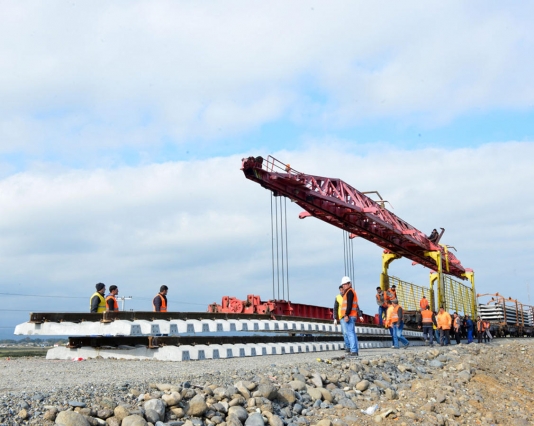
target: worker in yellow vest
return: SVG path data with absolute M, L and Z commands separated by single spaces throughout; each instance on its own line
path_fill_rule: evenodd
M 106 287 L 104 283 L 98 283 L 94 286 L 96 287 L 96 292 L 91 296 L 90 301 L 90 313 L 101 313 L 106 311 L 106 305 L 104 296 Z

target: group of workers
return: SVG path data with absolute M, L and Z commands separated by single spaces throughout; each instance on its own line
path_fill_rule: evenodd
M 428 299 L 423 295 L 419 303 L 420 308 L 419 323 L 419 328 L 422 328 L 425 344 L 434 346 L 434 338 L 441 346 L 450 345 L 451 331 L 458 345 L 465 330 L 468 343 L 472 343 L 475 331 L 478 337 L 478 342 L 491 341 L 490 323 L 478 317 L 476 323 L 466 314 L 463 319 L 455 312 L 452 317 L 442 306 L 438 313 L 431 311 Z M 363 320 L 356 293 L 352 286 L 350 278 L 345 276 L 342 280 L 334 305 L 334 324 L 340 324 L 344 339 L 345 349 L 349 357 L 358 357 L 358 341 L 355 329 L 356 318 Z M 395 284 L 384 291 L 381 287 L 377 287 L 376 300 L 378 307 L 378 319 L 379 325 L 383 325 L 390 330 L 392 341 L 392 348 L 399 349 L 401 342 L 405 348 L 411 344 L 402 334 L 404 326 L 404 310 L 399 304 Z
M 119 290 L 116 285 L 111 285 L 109 288 L 109 292 L 107 296 L 104 296 L 106 291 L 106 287 L 104 283 L 97 283 L 95 286 L 96 290 L 90 299 L 90 313 L 97 313 L 119 311 L 119 305 L 118 307 L 117 297 Z M 167 298 L 168 288 L 166 285 L 162 285 L 158 294 L 153 298 L 152 307 L 154 312 L 167 312 Z

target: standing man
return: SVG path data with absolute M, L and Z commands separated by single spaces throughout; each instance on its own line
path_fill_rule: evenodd
M 485 320 L 483 320 L 484 338 L 484 342 L 487 343 L 491 342 L 491 341 L 493 338 L 490 331 L 491 325 L 489 321 Z
M 460 326 L 461 328 L 461 319 L 459 315 L 455 312 L 453 315 L 453 322 L 454 336 L 457 344 L 461 344 Z
M 393 303 L 396 301 L 398 301 L 396 291 L 396 287 L 397 286 L 393 285 L 385 292 L 385 299 L 390 301 Z
M 482 343 L 482 338 L 486 336 L 484 336 L 484 321 L 478 315 L 476 324 L 477 330 L 478 343 Z
M 399 341 L 403 344 L 405 348 L 410 345 L 409 341 L 402 335 L 403 323 L 403 310 L 396 299 L 389 308 L 387 313 L 388 315 L 386 320 L 388 325 L 392 330 L 393 343 L 393 347 L 397 349 L 399 348 Z
M 105 283 L 98 283 L 95 285 L 96 291 L 91 297 L 90 300 L 90 313 L 101 313 L 106 311 L 106 305 L 104 296 L 105 292 Z
M 420 328 L 422 325 L 423 336 L 427 345 L 429 341 L 430 346 L 433 346 L 433 338 L 434 336 L 433 327 L 436 323 L 435 314 L 429 309 L 429 305 L 423 310 L 421 312 L 421 321 Z
M 111 285 L 109 289 L 110 293 L 106 298 L 106 312 L 113 311 L 119 311 L 118 302 L 117 304 L 116 295 L 117 297 L 119 291 L 117 286 L 115 285 Z
M 167 298 L 166 296 L 168 292 L 168 288 L 165 284 L 160 287 L 160 292 L 154 297 L 153 302 L 153 308 L 154 312 L 167 312 Z
M 350 353 L 350 346 L 347 335 L 345 329 L 345 323 L 342 319 L 342 315 L 343 295 L 344 294 L 343 285 L 339 285 L 339 293 L 336 297 L 334 305 L 334 324 L 337 324 L 339 322 L 343 336 L 344 340 L 344 348 L 345 352 Z
M 466 320 L 466 324 L 467 334 L 468 344 L 473 343 L 473 336 L 474 326 L 473 322 L 470 318 L 469 315 L 466 314 L 465 318 Z
M 358 299 L 356 293 L 352 287 L 350 278 L 345 275 L 342 279 L 341 284 L 343 287 L 343 300 L 341 312 L 343 316 L 342 319 L 345 323 L 344 325 L 349 344 L 350 352 L 348 356 L 350 358 L 354 358 L 358 356 L 359 349 L 357 336 L 355 330 L 355 325 L 359 310 L 358 303 Z
M 429 307 L 429 302 L 426 298 L 424 294 L 423 295 L 420 301 L 420 306 L 421 312 L 422 312 Z
M 379 325 L 382 326 L 383 324 L 383 320 L 385 319 L 386 313 L 388 307 L 385 295 L 381 287 L 377 287 L 376 302 L 378 306 L 379 321 Z
M 445 311 L 443 307 L 441 307 L 437 316 L 437 322 L 438 328 L 440 332 L 440 345 L 442 346 L 450 344 L 450 335 L 451 321 L 451 317 L 449 313 Z

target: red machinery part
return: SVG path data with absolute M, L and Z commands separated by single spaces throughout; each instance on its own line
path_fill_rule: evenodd
M 393 253 L 403 256 L 432 270 L 436 270 L 436 265 L 433 259 L 424 254 L 430 251 L 440 251 L 444 262 L 444 272 L 464 280 L 466 270 L 455 256 L 440 245 L 434 244 L 426 235 L 367 196 L 339 179 L 310 175 L 299 172 L 270 156 L 265 160 L 261 157 L 249 157 L 242 160 L 242 169 L 246 178 L 255 182 L 277 195 L 286 196 L 313 216 L 337 227 L 368 240 Z
M 208 312 L 231 313 L 244 313 L 279 316 L 290 316 L 326 320 L 333 320 L 333 309 L 314 305 L 297 304 L 282 300 L 277 300 L 261 301 L 260 296 L 254 295 L 248 295 L 246 300 L 243 301 L 232 296 L 223 296 L 221 305 L 213 303 L 208 306 Z M 374 324 L 375 320 L 374 316 L 363 314 L 363 321 L 358 319 L 357 323 Z

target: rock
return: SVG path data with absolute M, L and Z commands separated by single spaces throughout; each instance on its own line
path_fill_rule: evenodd
M 245 422 L 245 426 L 264 426 L 265 424 L 263 417 L 260 413 L 251 413 Z
M 470 381 L 471 377 L 470 371 L 464 370 L 459 373 L 458 373 L 457 377 L 462 383 L 466 383 Z
M 61 411 L 56 417 L 56 424 L 66 426 L 91 426 L 87 419 L 82 415 L 76 412 L 72 411 Z
M 165 406 L 162 400 L 158 399 L 152 399 L 145 402 L 144 405 L 145 410 L 149 410 L 150 409 L 156 411 L 159 415 L 160 419 L 164 417 L 165 413 Z
M 345 408 L 356 409 L 357 407 L 356 405 L 351 399 L 347 398 L 343 398 L 338 401 L 338 402 L 341 406 Z
M 233 406 L 235 407 L 230 407 L 228 410 L 228 417 L 235 416 L 241 422 L 245 422 L 248 417 L 248 413 L 247 412 L 243 407 L 239 406 Z
M 190 416 L 199 417 L 203 415 L 206 411 L 208 407 L 202 394 L 198 394 L 190 400 L 187 411 L 187 414 Z
M 461 415 L 460 411 L 457 408 L 453 407 L 448 407 L 445 411 L 446 414 L 452 415 L 456 417 L 460 417 Z
M 44 420 L 54 421 L 57 415 L 57 410 L 54 410 L 50 409 L 45 412 L 43 416 Z
M 226 420 L 226 426 L 243 426 L 243 423 L 234 415 L 230 416 L 228 416 Z
M 284 403 L 293 404 L 296 400 L 296 398 L 295 391 L 289 388 L 279 388 L 277 392 L 277 400 Z
M 105 420 L 106 419 L 112 416 L 113 416 L 114 412 L 112 410 L 108 409 L 102 409 L 97 411 L 97 417 Z
M 130 414 L 129 410 L 125 407 L 121 405 L 118 405 L 114 410 L 114 415 L 119 421 L 120 422 L 126 417 L 130 415 Z
M 437 368 L 441 368 L 443 367 L 443 363 L 441 361 L 434 359 L 435 360 L 430 361 L 429 365 L 432 367 Z
M 268 422 L 270 426 L 284 426 L 284 423 L 281 418 L 277 415 L 272 415 L 271 417 L 270 415 Z
M 107 408 L 111 410 L 115 410 L 114 409 L 117 405 L 114 401 L 106 397 L 105 397 L 101 399 L 100 404 L 103 408 Z
M 267 399 L 271 400 L 275 399 L 277 395 L 277 391 L 275 387 L 273 385 L 269 384 L 260 384 L 257 389 L 254 393 L 254 396 L 258 396 L 267 398 Z
M 389 386 L 390 385 L 386 382 L 381 380 L 375 380 L 373 383 L 378 387 L 382 389 L 387 389 Z
M 155 384 L 155 388 L 159 389 L 158 390 L 163 392 L 171 390 L 172 386 L 171 384 L 167 383 L 158 383 L 160 384 Z
M 294 381 L 290 381 L 289 384 L 293 390 L 298 391 L 305 390 L 306 388 L 306 384 L 304 381 L 296 380 L 292 380 Z
M 182 398 L 181 396 L 182 395 L 177 392 L 173 392 L 170 394 L 164 394 L 161 399 L 165 402 L 166 405 L 170 407 L 178 405 L 178 404 Z
M 332 426 L 332 422 L 328 419 L 323 419 L 316 423 L 316 426 Z
M 144 416 L 147 421 L 153 423 L 153 424 L 161 420 L 163 420 L 162 419 L 156 411 L 151 409 L 146 409 L 145 412 Z
M 113 416 L 106 419 L 105 424 L 108 426 L 119 426 L 121 425 L 121 421 L 115 417 Z
M 329 402 L 333 402 L 333 398 L 331 392 L 328 390 L 324 388 L 319 388 L 319 389 L 321 392 L 324 400 Z
M 148 424 L 144 418 L 138 415 L 130 415 L 123 419 L 121 426 L 148 426 Z
M 179 407 L 171 407 L 169 411 L 179 419 L 185 416 L 185 412 L 183 408 Z
M 307 392 L 311 397 L 314 401 L 317 400 L 322 400 L 322 393 L 319 389 L 315 388 L 308 387 Z
M 442 393 L 437 393 L 435 396 L 436 402 L 442 404 L 440 403 L 444 403 L 446 400 L 446 399 L 445 395 L 441 394 Z
M 323 387 L 323 381 L 319 373 L 313 373 L 311 379 L 311 381 L 317 388 L 322 387 Z
M 23 420 L 26 420 L 29 416 L 29 415 L 26 409 L 24 408 L 22 408 L 18 413 L 18 417 Z
M 390 388 L 387 388 L 385 391 L 385 395 L 386 399 L 391 400 L 397 399 L 397 395 L 396 391 Z
M 369 381 L 365 380 L 363 380 L 356 384 L 356 389 L 362 392 L 366 391 L 369 387 L 370 384 Z

